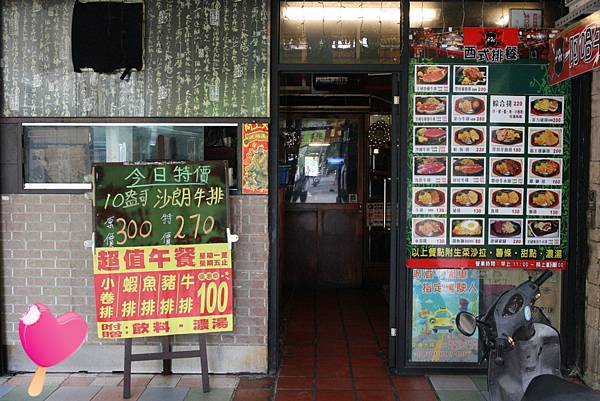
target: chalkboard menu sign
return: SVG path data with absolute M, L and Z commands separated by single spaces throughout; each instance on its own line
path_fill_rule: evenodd
M 468 64 L 454 60 L 412 60 L 411 65 L 410 95 L 409 152 L 410 164 L 407 237 L 407 267 L 413 268 L 481 268 L 566 269 L 568 245 L 570 125 L 571 109 L 569 85 L 549 85 L 548 64 Z
M 94 166 L 95 247 L 94 256 L 94 275 L 99 338 L 121 338 L 224 331 L 233 330 L 232 305 L 232 276 L 231 251 L 227 243 L 228 211 L 227 162 L 114 164 L 99 164 Z

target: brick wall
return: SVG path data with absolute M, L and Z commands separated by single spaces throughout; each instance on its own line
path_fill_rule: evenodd
M 586 382 L 596 388 L 600 388 L 600 209 L 597 208 L 595 225 L 588 224 L 588 240 L 590 253 L 586 287 L 586 307 L 585 360 L 584 373 Z M 600 72 L 593 73 L 592 100 L 591 140 L 590 159 L 590 175 L 589 186 L 590 191 L 595 191 L 600 198 Z
M 81 195 L 27 195 L 4 196 L 0 204 L 1 220 L 0 266 L 4 283 L 4 310 L 6 325 L 5 332 L 9 356 L 9 369 L 14 370 L 29 370 L 29 365 L 20 348 L 18 333 L 18 320 L 30 303 L 45 303 L 57 314 L 72 310 L 86 317 L 90 330 L 83 350 L 78 351 L 78 355 L 85 354 L 85 358 L 75 358 L 69 363 L 62 364 L 62 370 L 121 370 L 122 348 L 117 341 L 98 340 L 96 332 L 91 250 L 84 248 L 83 242 L 92 237 L 92 204 Z M 254 372 L 266 371 L 267 323 L 267 269 L 268 263 L 267 196 L 262 196 L 230 196 L 232 231 L 241 238 L 234 246 L 233 258 L 234 278 L 234 332 L 209 336 L 209 352 L 212 356 L 211 370 L 225 372 L 239 371 Z M 184 346 L 193 344 L 191 336 L 178 336 L 176 344 Z M 224 361 L 224 355 L 236 355 L 236 361 Z M 155 364 L 146 364 L 141 370 L 154 370 Z M 107 358 L 106 355 L 121 355 L 121 358 Z M 185 371 L 189 365 L 182 363 L 180 368 Z M 146 341 L 145 346 L 152 347 L 154 343 Z M 90 364 L 96 358 L 104 362 Z

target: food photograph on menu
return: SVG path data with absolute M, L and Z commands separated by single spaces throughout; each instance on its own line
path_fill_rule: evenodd
M 489 188 L 489 206 L 488 210 L 490 215 L 522 215 L 524 210 L 523 205 L 523 189 L 519 188 Z
M 561 189 L 535 189 L 529 188 L 527 191 L 527 214 L 533 216 L 561 216 Z
M 484 245 L 484 219 L 476 218 L 452 218 L 450 221 L 450 226 L 451 230 L 450 235 L 450 244 L 455 245 Z
M 416 95 L 414 98 L 414 122 L 448 122 L 448 95 Z
M 504 126 L 490 126 L 490 153 L 508 153 L 512 154 L 517 153 L 524 153 L 525 149 L 525 131 L 524 127 Z
M 471 92 L 486 93 L 488 90 L 488 66 L 467 65 L 463 66 L 459 65 L 454 65 L 454 71 L 453 92 Z
M 413 144 L 415 153 L 447 153 L 448 149 L 448 127 L 442 126 L 415 126 L 413 129 L 413 136 L 414 140 Z
M 447 191 L 445 187 L 431 188 L 427 188 L 413 187 L 413 214 L 447 214 Z
M 421 156 L 414 157 L 413 176 L 413 182 L 417 183 L 438 184 L 447 184 L 447 157 Z
M 452 183 L 455 184 L 485 184 L 485 166 L 486 164 L 485 157 L 452 157 Z
M 539 123 L 562 124 L 564 121 L 564 97 L 560 96 L 559 97 L 543 96 L 529 96 L 529 123 Z
M 452 153 L 486 153 L 486 131 L 487 127 L 483 126 L 452 126 Z
M 415 65 L 415 92 L 447 92 L 449 89 L 449 72 L 450 68 L 449 65 Z
M 528 145 L 529 143 L 528 154 L 546 154 L 559 155 L 563 153 L 563 143 L 562 139 L 563 135 L 563 128 L 545 127 L 529 127 L 529 138 Z
M 453 106 L 452 113 L 452 122 L 460 122 L 483 123 L 487 121 L 486 95 L 452 95 L 452 102 Z
M 533 185 L 548 185 L 555 186 L 562 185 L 562 164 L 563 160 L 559 158 L 528 158 L 528 184 Z
M 515 219 L 503 218 L 501 219 L 489 219 L 488 224 L 489 229 L 488 234 L 488 243 L 496 245 L 523 245 L 523 219 Z
M 457 187 L 451 189 L 451 214 L 464 214 L 468 215 L 475 214 L 484 214 L 485 210 L 485 188 L 469 187 Z
M 527 219 L 526 224 L 526 245 L 560 245 L 560 219 Z
M 412 222 L 413 229 L 412 230 L 412 244 L 446 245 L 446 220 L 437 218 L 414 218 Z
M 490 157 L 490 173 L 489 182 L 490 184 L 513 185 L 522 185 L 524 182 L 524 158 L 516 157 Z

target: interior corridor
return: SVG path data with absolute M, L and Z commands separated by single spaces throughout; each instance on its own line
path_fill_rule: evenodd
M 389 374 L 386 363 L 388 348 L 388 304 L 382 292 L 377 290 L 362 290 L 333 289 L 312 291 L 308 290 L 293 292 L 285 306 L 286 330 L 282 346 L 281 368 L 274 378 L 242 378 L 234 395 L 234 401 L 448 401 L 486 401 L 486 380 L 484 376 L 400 376 Z
M 394 400 L 398 399 L 420 401 L 438 400 L 426 377 L 399 377 L 391 375 L 388 371 L 386 362 L 388 354 L 388 304 L 380 290 L 339 290 L 308 291 L 294 294 L 291 298 L 287 310 L 287 329 L 283 347 L 283 354 L 280 372 L 276 384 L 274 400 L 337 400 L 341 401 Z

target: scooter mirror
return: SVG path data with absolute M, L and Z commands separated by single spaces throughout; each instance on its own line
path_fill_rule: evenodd
M 456 324 L 458 329 L 462 334 L 466 336 L 473 336 L 477 328 L 477 320 L 475 316 L 468 312 L 462 311 L 456 317 Z

